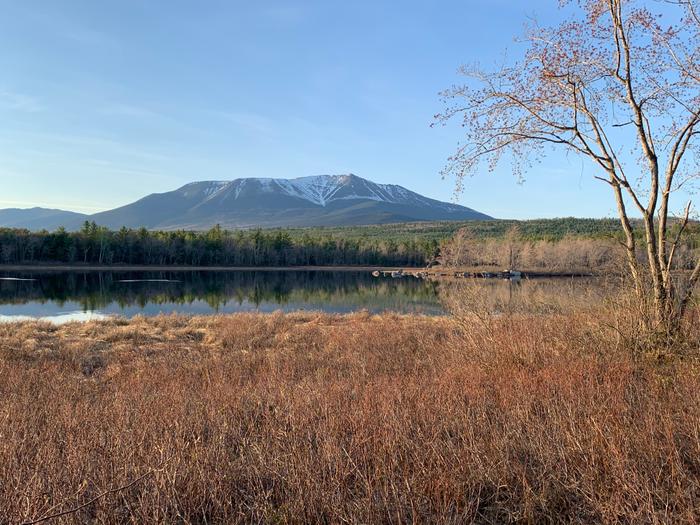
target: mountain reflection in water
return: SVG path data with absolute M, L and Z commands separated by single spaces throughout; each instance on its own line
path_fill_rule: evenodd
M 581 307 L 601 304 L 610 290 L 597 279 L 541 279 L 512 282 L 495 279 L 469 279 L 435 282 L 408 277 L 400 279 L 376 278 L 366 271 L 188 271 L 133 272 L 123 271 L 70 271 L 26 272 L 0 272 L 0 322 L 29 319 L 43 319 L 55 322 L 96 319 L 113 316 L 155 315 L 173 313 L 196 315 L 250 311 L 270 312 L 280 310 L 287 312 L 303 310 L 343 313 L 365 310 L 374 313 L 389 312 L 440 315 L 459 309 L 497 313 L 518 312 L 543 313 L 561 310 L 574 305 Z

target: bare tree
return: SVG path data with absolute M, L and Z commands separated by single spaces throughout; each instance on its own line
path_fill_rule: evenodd
M 561 6 L 574 12 L 569 19 L 553 29 L 531 25 L 524 38 L 525 54 L 519 62 L 487 72 L 477 67 L 461 69 L 468 81 L 443 93 L 446 110 L 435 118 L 438 123 L 460 118 L 466 137 L 448 163 L 444 174 L 457 176 L 458 185 L 485 163 L 492 169 L 507 153 L 518 175 L 553 149 L 564 149 L 591 160 L 599 171 L 597 178 L 610 185 L 624 233 L 626 258 L 640 301 L 649 298 L 652 306 L 651 328 L 673 331 L 685 313 L 700 275 L 700 260 L 682 284 L 673 278 L 674 258 L 690 216 L 692 203 L 688 203 L 681 218 L 675 222 L 671 214 L 671 195 L 699 174 L 697 160 L 700 129 L 700 18 L 697 0 L 561 0 Z M 641 217 L 643 234 L 636 237 L 632 213 Z

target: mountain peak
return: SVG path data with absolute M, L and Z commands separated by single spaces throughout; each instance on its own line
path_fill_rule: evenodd
M 79 218 L 93 220 L 97 223 L 118 230 L 121 226 L 168 230 L 177 229 L 206 229 L 218 224 L 228 228 L 333 226 L 444 220 L 486 219 L 490 217 L 465 207 L 428 198 L 397 185 L 375 183 L 351 173 L 318 175 L 293 178 L 240 178 L 226 181 L 216 180 L 192 182 L 173 191 L 149 195 L 131 204 L 112 210 Z M 63 224 L 72 229 L 74 224 Z
M 329 174 L 299 177 L 290 179 L 278 178 L 241 178 L 228 181 L 203 181 L 188 184 L 177 190 L 186 197 L 204 197 L 207 201 L 217 198 L 232 200 L 246 199 L 253 191 L 265 194 L 281 194 L 290 197 L 304 200 L 315 205 L 324 207 L 338 200 L 368 200 L 380 202 L 431 205 L 439 205 L 457 210 L 460 206 L 425 198 L 401 186 L 390 184 L 378 184 L 353 174 Z

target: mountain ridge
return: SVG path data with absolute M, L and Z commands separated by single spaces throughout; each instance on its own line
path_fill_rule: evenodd
M 25 228 L 31 230 L 39 230 L 44 229 L 51 230 L 55 230 L 62 226 L 69 228 L 90 216 L 88 215 L 76 212 L 50 208 L 36 207 L 30 208 L 10 208 L 0 209 L 0 227 L 19 228 Z
M 207 229 L 217 224 L 227 228 L 332 226 L 375 224 L 435 220 L 492 219 L 487 215 L 463 206 L 431 199 L 395 184 L 378 184 L 353 174 L 308 176 L 289 179 L 256 177 L 192 182 L 171 191 L 151 194 L 124 206 L 91 215 L 74 214 L 64 226 L 68 229 L 78 229 L 84 220 L 94 221 L 99 225 L 115 229 L 125 226 L 133 228 L 144 227 L 155 230 Z M 2 213 L 0 209 L 0 226 L 4 226 Z M 38 225 L 41 221 L 36 219 L 33 224 Z

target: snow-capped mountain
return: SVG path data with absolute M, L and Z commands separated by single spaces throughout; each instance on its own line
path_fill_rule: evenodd
M 186 196 L 204 195 L 204 202 L 214 199 L 235 200 L 246 197 L 249 193 L 270 194 L 279 194 L 301 199 L 322 207 L 341 200 L 369 200 L 397 204 L 408 204 L 422 206 L 438 206 L 456 212 L 464 209 L 463 207 L 426 198 L 397 185 L 378 184 L 351 174 L 347 175 L 326 175 L 303 177 L 292 179 L 254 178 L 246 178 L 229 181 L 211 181 L 190 183 L 179 190 Z
M 171 192 L 150 195 L 128 205 L 87 217 L 101 225 L 115 229 L 125 226 L 135 228 L 142 226 L 151 229 L 206 229 L 218 224 L 227 228 L 331 226 L 373 224 L 435 220 L 457 220 L 486 219 L 491 218 L 469 208 L 427 198 L 398 185 L 378 184 L 350 174 L 346 175 L 325 175 L 286 179 L 264 178 L 242 178 L 229 181 L 213 181 L 193 182 Z M 79 224 L 68 224 L 66 228 L 77 228 Z

